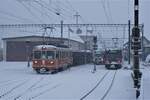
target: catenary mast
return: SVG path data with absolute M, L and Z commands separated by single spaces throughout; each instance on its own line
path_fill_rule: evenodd
M 134 86 L 136 89 L 136 97 L 137 99 L 140 95 L 140 90 L 141 82 L 140 84 L 141 79 L 141 75 L 142 75 L 140 71 L 139 55 L 139 51 L 141 48 L 140 32 L 139 25 L 139 0 L 134 0 L 134 26 L 132 30 L 132 42 L 133 58 L 133 74 Z

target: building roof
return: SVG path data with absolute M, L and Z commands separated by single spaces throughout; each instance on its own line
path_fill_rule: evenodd
M 19 32 L 19 30 L 11 29 L 6 31 L 6 30 L 3 32 L 0 33 L 2 34 L 1 37 L 3 40 L 8 39 L 20 37 L 24 38 L 22 37 L 34 37 L 32 36 L 37 37 L 42 37 L 43 33 L 43 30 L 35 29 L 31 29 L 33 28 L 29 29 L 27 30 L 29 31 L 24 30 L 20 30 Z M 66 39 L 70 38 L 68 39 L 73 40 L 78 42 L 83 43 L 85 42 L 79 37 L 81 36 L 79 36 L 75 33 L 70 33 L 70 36 L 69 36 L 67 31 L 65 29 L 63 33 L 63 38 Z M 45 33 L 46 35 L 46 37 L 60 38 L 61 36 L 60 32 L 58 31 L 55 32 L 47 34 L 49 33 Z
M 148 40 L 144 35 L 143 38 L 144 44 L 143 42 L 144 46 L 145 47 L 150 47 L 150 40 Z M 124 46 L 128 46 L 128 40 L 124 45 Z
M 38 38 L 39 39 L 39 38 L 43 38 L 43 36 L 35 36 L 35 35 L 32 35 L 32 36 L 22 36 L 22 37 L 7 37 L 7 38 L 2 38 L 2 40 L 10 41 L 10 40 L 17 40 L 17 39 L 30 39 L 31 40 L 32 38 Z M 58 39 L 59 42 L 59 39 L 61 39 L 60 37 L 58 38 L 57 37 L 54 37 L 54 38 L 53 37 L 45 37 L 47 39 L 48 38 Z M 62 38 L 63 40 L 68 40 L 67 38 Z M 82 42 L 79 41 L 73 40 L 72 41 L 76 41 L 76 42 L 79 42 L 82 43 Z M 31 39 L 30 39 L 31 38 Z M 34 41 L 34 40 L 33 41 Z

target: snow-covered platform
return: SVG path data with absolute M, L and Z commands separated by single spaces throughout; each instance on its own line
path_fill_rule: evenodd
M 90 94 L 86 96 L 83 100 L 103 100 L 101 99 L 108 100 L 135 100 L 135 91 L 133 87 L 133 82 L 131 76 L 131 70 L 127 70 L 123 69 L 117 70 L 112 86 L 107 94 L 106 93 L 112 82 L 115 71 L 116 70 L 111 70 L 109 71 L 105 69 L 103 65 L 97 65 L 97 71 L 94 73 L 92 73 L 93 67 L 93 65 L 85 65 L 74 67 L 71 68 L 65 71 L 57 73 L 58 74 L 37 74 L 33 71 L 31 67 L 27 67 L 27 63 L 23 62 L 0 62 L 0 100 L 54 100 L 80 100 L 84 96 L 96 86 L 96 87 Z M 143 95 L 142 95 L 141 99 L 148 100 L 150 99 L 149 91 L 150 89 L 150 69 L 147 67 L 141 70 L 145 73 L 143 73 L 143 87 L 142 91 Z M 103 76 L 107 73 L 106 77 Z M 102 80 L 100 83 L 98 81 Z M 104 97 L 103 99 L 104 95 L 106 95 L 105 98 Z M 103 80 L 101 79 L 104 78 Z

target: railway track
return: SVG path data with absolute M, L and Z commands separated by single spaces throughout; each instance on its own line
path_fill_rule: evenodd
M 18 80 L 8 80 L 0 82 L 0 86 L 5 86 L 18 82 Z
M 8 95 L 14 91 L 16 89 L 22 86 L 29 81 L 27 80 L 24 81 L 16 85 L 12 88 L 6 92 L 2 94 L 0 94 L 0 99 Z
M 35 95 L 30 97 L 28 100 L 31 100 L 36 98 L 46 93 L 47 92 L 51 91 L 56 88 L 60 86 L 61 86 L 61 84 L 57 84 L 45 90 L 40 92 Z
M 3 81 L 0 81 L 0 85 L 5 84 L 11 81 L 12 80 L 7 80 Z
M 94 87 L 88 92 L 83 96 L 79 99 L 82 100 L 84 99 L 89 95 L 97 88 L 107 75 L 108 75 L 109 71 L 104 74 L 104 75 Z
M 100 100 L 104 100 L 110 91 L 114 83 L 117 71 L 118 70 L 116 70 L 112 80 L 110 85 L 107 90 L 103 96 Z
M 34 89 L 34 91 L 41 88 L 48 86 L 50 83 L 50 82 L 44 84 L 38 85 L 43 79 L 42 77 L 41 79 L 40 79 L 33 84 L 25 91 L 20 94 L 13 99 L 14 100 L 22 100 L 23 99 L 24 100 L 23 97 L 28 93 L 33 91 Z M 27 100 L 31 100 L 36 98 L 46 93 L 47 92 L 48 92 L 60 86 L 62 84 L 57 84 L 49 88 L 47 88 L 44 90 L 43 91 L 39 90 L 40 91 L 35 94 L 28 97 L 27 98 L 29 99 L 24 99 Z
M 107 71 L 109 72 L 106 72 L 96 85 L 88 92 L 83 96 L 79 99 L 82 100 L 86 99 L 89 95 L 93 93 L 96 88 L 105 80 L 106 76 L 108 76 L 108 73 L 111 71 Z M 113 76 L 113 78 L 110 85 L 109 86 L 107 90 L 100 100 L 104 100 L 105 98 L 108 94 L 111 89 L 111 87 L 112 87 L 116 76 L 117 70 L 116 70 Z
M 9 90 L 4 93 L 0 95 L 0 99 L 8 100 L 12 99 L 10 100 L 31 100 L 36 98 L 42 95 L 47 92 L 51 91 L 60 86 L 62 84 L 54 84 L 54 85 L 49 87 L 45 89 L 39 90 L 42 88 L 47 86 L 50 85 L 51 81 L 48 82 L 44 84 L 38 84 L 45 78 L 43 77 L 39 79 L 32 84 L 26 89 L 24 91 L 17 95 L 16 96 L 12 94 L 15 90 L 19 90 L 17 89 L 23 86 L 27 83 L 28 83 L 30 79 L 24 81 L 19 83 L 20 84 L 17 84 Z M 28 93 L 29 93 L 33 91 L 35 91 L 36 89 L 37 91 L 40 90 L 39 92 L 31 94 L 31 96 L 27 97 L 27 98 L 28 99 L 24 99 L 24 97 L 26 98 L 27 92 Z M 8 81 L 11 83 L 13 82 Z M 9 95 L 11 94 L 12 96 Z M 7 81 L 6 83 L 8 83 Z
M 14 98 L 13 100 L 18 100 L 19 99 L 27 93 L 29 92 L 27 91 L 32 91 L 32 89 L 40 83 L 44 78 L 43 76 L 42 78 L 41 78 L 38 80 L 28 88 L 23 92 Z

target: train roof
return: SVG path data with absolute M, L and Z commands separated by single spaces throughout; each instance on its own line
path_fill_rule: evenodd
M 59 49 L 68 50 L 70 48 L 59 47 L 52 45 L 38 45 L 33 48 L 36 50 L 41 50 L 42 48 L 51 49 Z
M 34 47 L 35 49 L 48 48 L 59 48 L 53 45 L 38 45 Z

